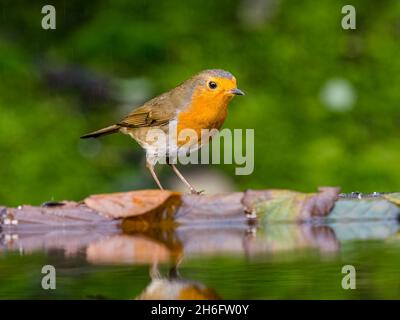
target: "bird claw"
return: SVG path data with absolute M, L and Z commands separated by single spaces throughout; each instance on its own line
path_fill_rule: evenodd
M 191 193 L 191 194 L 200 195 L 206 191 L 204 190 L 202 190 L 198 191 L 194 189 L 190 189 Z

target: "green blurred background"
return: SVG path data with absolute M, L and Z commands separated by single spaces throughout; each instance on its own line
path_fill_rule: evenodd
M 178 0 L 160 1 L 51 1 L 57 11 L 57 30 L 41 29 L 41 8 L 49 1 L 2 1 L 0 5 L 0 203 L 7 205 L 26 203 L 37 204 L 47 200 L 80 199 L 89 194 L 152 187 L 156 187 L 144 167 L 142 150 L 126 136 L 116 135 L 97 140 L 81 141 L 78 136 L 117 121 L 133 107 L 162 92 L 168 90 L 200 70 L 210 68 L 222 68 L 232 72 L 247 95 L 233 100 L 225 128 L 255 128 L 255 172 L 248 176 L 235 176 L 235 165 L 214 165 L 212 170 L 220 170 L 224 176 L 214 175 L 216 180 L 226 178 L 230 186 L 220 189 L 271 188 L 287 188 L 311 191 L 322 185 L 339 185 L 345 191 L 400 191 L 400 92 L 400 1 L 352 0 L 357 12 L 357 30 L 343 30 L 341 26 L 341 9 L 348 1 L 219 0 L 185 1 Z M 173 174 L 166 167 L 160 173 L 164 182 Z

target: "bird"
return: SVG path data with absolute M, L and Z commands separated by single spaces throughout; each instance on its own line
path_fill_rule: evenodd
M 165 158 L 167 163 L 178 177 L 189 189 L 192 194 L 199 194 L 203 191 L 197 191 L 182 174 L 175 165 L 178 153 L 191 153 L 206 143 L 212 136 L 202 140 L 202 129 L 212 130 L 221 128 L 228 114 L 228 106 L 233 97 L 237 95 L 245 95 L 243 91 L 238 88 L 236 79 L 230 72 L 220 69 L 209 69 L 201 71 L 172 89 L 155 97 L 142 105 L 137 107 L 119 122 L 93 132 L 81 136 L 82 139 L 99 137 L 120 132 L 133 138 L 146 152 L 146 165 L 159 189 L 164 190 L 162 185 L 154 170 L 155 165 Z M 152 132 L 161 132 L 167 135 L 174 131 L 178 137 L 182 131 L 190 129 L 197 133 L 197 140 L 190 144 L 180 140 L 167 143 L 161 139 L 154 139 Z
M 172 261 L 175 264 L 171 266 L 167 275 L 163 275 L 160 273 L 158 261 L 154 260 L 151 265 L 150 274 L 151 281 L 147 286 L 135 299 L 138 300 L 221 300 L 221 297 L 217 294 L 215 290 L 198 281 L 182 278 L 179 271 L 179 265 L 182 263 L 183 255 Z

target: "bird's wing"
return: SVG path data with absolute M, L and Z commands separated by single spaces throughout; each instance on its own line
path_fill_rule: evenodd
M 119 126 L 131 128 L 148 127 L 159 126 L 167 124 L 171 120 L 175 117 L 176 113 L 176 109 L 169 100 L 168 97 L 160 96 L 152 100 L 151 100 L 144 105 L 134 110 L 128 115 L 118 123 Z

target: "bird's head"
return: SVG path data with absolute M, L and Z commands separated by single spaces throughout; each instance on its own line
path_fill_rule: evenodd
M 244 92 L 237 88 L 237 84 L 236 79 L 232 74 L 226 71 L 218 69 L 209 69 L 201 72 L 195 76 L 194 75 L 195 92 L 200 95 L 204 98 L 206 97 L 214 100 L 228 101 L 236 95 L 244 95 Z

